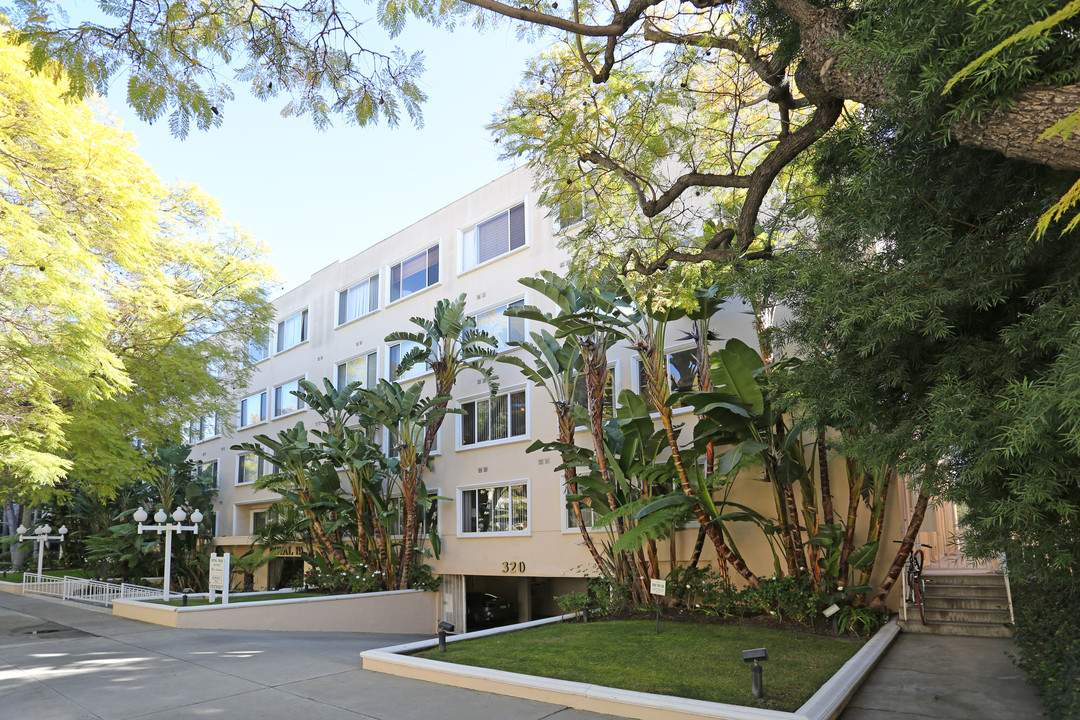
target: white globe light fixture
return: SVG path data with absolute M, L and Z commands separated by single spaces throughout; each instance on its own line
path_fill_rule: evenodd
M 32 535 L 25 526 L 21 524 L 16 528 L 20 542 L 32 540 L 37 544 L 36 550 L 38 558 L 37 575 L 41 576 L 43 572 L 43 562 L 45 553 L 46 545 L 49 540 L 58 540 L 61 542 L 59 558 L 63 558 L 63 542 L 68 532 L 67 526 L 63 526 L 58 530 L 59 534 L 54 536 L 49 534 L 52 530 L 51 526 L 47 523 L 34 528 Z
M 198 526 L 203 518 L 202 513 L 195 509 L 191 516 L 192 525 L 184 526 L 183 521 L 188 517 L 186 511 L 179 507 L 173 512 L 171 518 L 175 524 L 166 524 L 170 518 L 163 508 L 156 511 L 153 517 L 156 525 L 145 525 L 148 515 L 144 508 L 140 507 L 131 515 L 138 524 L 138 533 L 142 534 L 146 530 L 155 531 L 160 535 L 165 533 L 165 555 L 162 599 L 168 602 L 170 590 L 171 576 L 172 534 L 187 531 L 198 532 Z

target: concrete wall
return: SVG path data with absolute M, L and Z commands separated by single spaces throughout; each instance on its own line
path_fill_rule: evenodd
M 402 591 L 313 598 L 305 598 L 182 608 L 129 600 L 117 601 L 113 609 L 113 615 L 171 627 L 190 628 L 280 631 L 353 632 L 408 634 L 434 634 L 438 593 L 415 590 Z

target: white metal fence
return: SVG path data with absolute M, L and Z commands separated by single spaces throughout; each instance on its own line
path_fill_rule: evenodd
M 67 576 L 61 577 L 24 573 L 23 593 L 36 594 L 68 600 L 72 600 L 107 606 L 111 606 L 115 599 L 136 599 L 161 597 L 162 589 L 136 585 L 128 583 L 118 584 L 104 582 L 90 579 Z

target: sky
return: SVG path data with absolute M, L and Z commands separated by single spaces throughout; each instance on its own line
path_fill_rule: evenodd
M 541 50 L 516 38 L 513 27 L 505 23 L 480 33 L 467 27 L 449 34 L 412 19 L 403 34 L 389 42 L 382 33 L 375 40 L 384 48 L 394 43 L 408 52 L 423 49 L 426 69 L 420 82 L 429 99 L 423 106 L 424 127 L 416 130 L 406 117 L 396 129 L 383 124 L 361 128 L 342 119 L 325 131 L 316 130 L 309 117 L 281 118 L 279 112 L 286 98 L 261 102 L 250 98 L 243 83 L 235 86 L 237 99 L 225 107 L 223 125 L 205 132 L 194 128 L 184 141 L 170 135 L 166 117 L 147 125 L 124 102 L 124 79 L 115 79 L 107 102 L 138 142 L 138 152 L 164 180 L 196 184 L 218 200 L 228 221 L 244 226 L 272 250 L 269 259 L 279 273 L 281 291 L 295 287 L 331 263 L 353 255 L 515 168 L 516 162 L 498 160 L 498 147 L 484 127 L 504 104 L 523 74 L 526 61 Z

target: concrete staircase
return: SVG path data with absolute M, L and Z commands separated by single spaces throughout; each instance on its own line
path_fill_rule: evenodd
M 921 624 L 916 606 L 909 606 L 907 620 L 899 622 L 904 631 L 936 634 L 993 637 L 1012 637 L 1013 629 L 1010 621 L 1009 600 L 1004 576 L 998 573 L 954 573 L 929 571 L 923 574 L 925 585 L 924 608 L 927 625 Z

